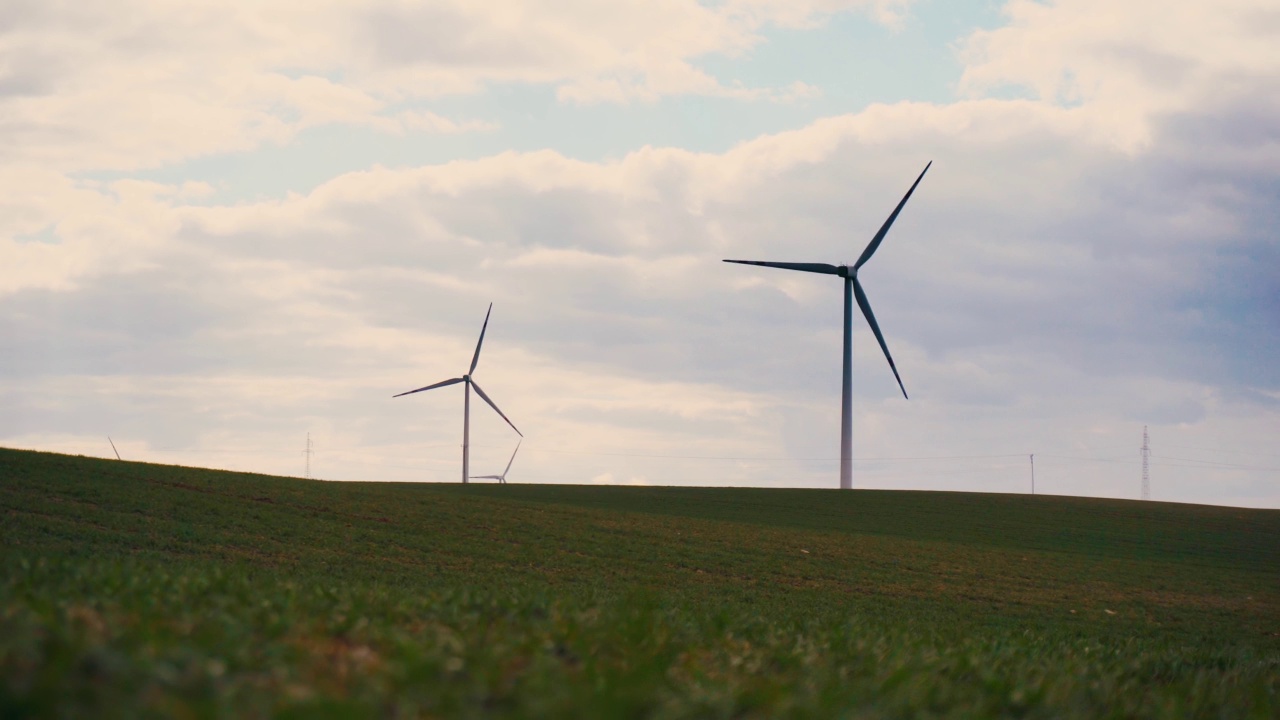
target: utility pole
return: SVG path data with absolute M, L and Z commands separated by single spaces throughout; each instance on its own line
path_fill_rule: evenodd
M 312 443 L 309 432 L 307 434 L 306 449 L 302 452 L 306 456 L 305 467 L 305 477 L 310 480 L 311 477 L 311 456 L 313 452 L 312 447 Z
M 1030 454 L 1031 482 L 1031 494 L 1035 495 L 1035 485 L 1034 462 L 1034 454 Z
M 1143 435 L 1143 443 L 1141 448 L 1142 468 L 1142 477 L 1141 498 L 1145 501 L 1150 500 L 1149 460 L 1150 456 L 1149 438 L 1147 426 L 1144 426 Z

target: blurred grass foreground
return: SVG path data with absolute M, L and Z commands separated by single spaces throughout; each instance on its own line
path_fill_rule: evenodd
M 956 717 L 1101 718 L 1280 717 L 1280 511 L 1057 497 L 867 491 L 333 483 L 0 449 L 0 504 L 3 508 L 0 595 L 0 716 L 9 717 L 333 717 L 827 718 Z

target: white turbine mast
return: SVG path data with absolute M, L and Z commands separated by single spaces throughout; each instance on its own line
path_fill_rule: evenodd
M 841 437 L 840 489 L 852 489 L 852 418 L 851 373 L 852 348 L 851 343 L 852 305 L 855 299 L 885 355 L 905 398 L 907 394 L 857 275 L 858 271 L 876 251 L 893 223 L 931 165 L 931 161 L 926 167 L 870 242 L 853 266 L 821 263 L 800 263 L 739 260 L 723 260 L 726 262 L 760 266 L 839 276 L 843 281 L 844 291 L 843 340 L 843 365 Z
M 474 354 L 468 372 L 460 377 L 450 379 L 393 396 L 399 397 L 464 382 L 464 415 L 462 457 L 462 481 L 465 485 L 469 480 L 469 425 L 470 393 L 472 389 L 491 407 L 523 438 L 522 434 L 473 379 L 474 374 L 478 361 L 492 307 L 490 303 Z

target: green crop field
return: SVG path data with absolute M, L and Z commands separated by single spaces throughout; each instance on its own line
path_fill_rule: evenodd
M 0 717 L 854 717 L 1253 717 L 1280 718 L 1280 511 L 1069 498 L 919 492 L 333 483 L 0 449 Z

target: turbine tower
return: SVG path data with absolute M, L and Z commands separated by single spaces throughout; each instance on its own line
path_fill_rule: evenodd
M 472 479 L 494 479 L 498 480 L 500 484 L 506 484 L 506 476 L 510 469 L 520 445 L 519 441 L 504 471 L 499 475 L 490 475 L 472 476 Z
M 843 279 L 844 292 L 843 336 L 843 367 L 841 433 L 840 489 L 852 489 L 852 443 L 851 346 L 852 301 L 856 298 L 857 303 L 880 345 L 906 399 L 907 394 L 857 275 L 858 271 L 877 250 L 891 226 L 929 168 L 931 161 L 926 167 L 870 242 L 853 266 L 841 265 L 837 266 L 823 263 L 795 263 L 740 260 L 724 260 L 724 262 L 761 266 L 838 276 Z
M 470 392 L 473 387 L 477 394 L 491 407 L 523 438 L 522 434 L 473 379 L 472 375 L 475 371 L 492 307 L 490 303 L 474 354 L 468 372 L 460 377 L 450 379 L 393 396 L 399 397 L 459 383 L 465 383 L 464 400 L 464 417 L 462 459 L 462 480 L 464 484 L 468 483 L 469 473 L 469 426 Z

